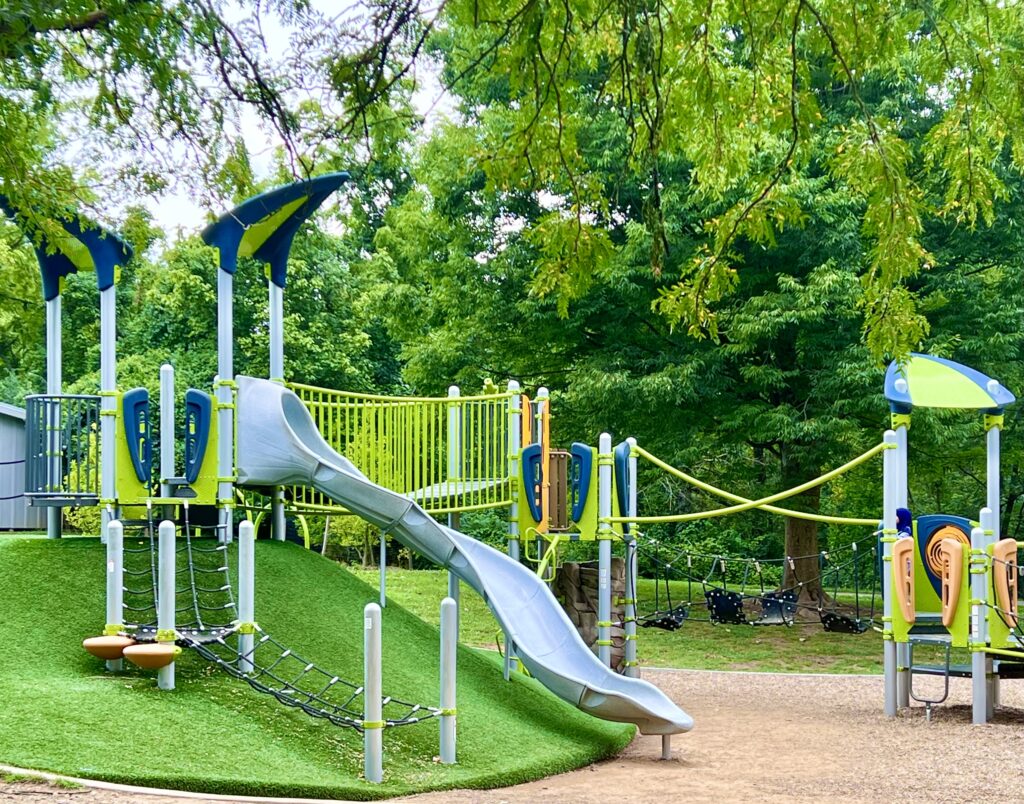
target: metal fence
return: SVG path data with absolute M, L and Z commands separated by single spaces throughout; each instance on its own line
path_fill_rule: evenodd
M 59 499 L 81 505 L 95 504 L 100 497 L 100 460 L 99 441 L 100 397 L 89 395 L 34 395 L 26 398 L 26 496 L 42 501 L 48 498 Z
M 508 450 L 509 394 L 441 398 L 391 397 L 336 391 L 298 384 L 289 384 L 313 416 L 319 430 L 330 446 L 353 462 L 372 481 L 414 499 L 427 510 L 438 513 L 499 507 L 511 504 L 511 490 L 508 481 Z M 312 489 L 296 487 L 291 490 L 292 505 L 301 511 L 344 511 Z

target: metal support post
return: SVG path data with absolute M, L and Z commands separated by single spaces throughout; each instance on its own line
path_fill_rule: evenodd
M 637 646 L 636 608 L 637 604 L 637 526 L 630 522 L 626 538 L 626 585 L 625 594 L 626 598 L 625 609 L 625 674 L 630 677 L 639 677 Z M 628 485 L 627 496 L 627 517 L 637 517 L 638 472 L 637 443 L 633 437 L 626 439 L 630 449 L 628 461 L 627 481 Z
M 521 447 L 522 419 L 522 400 L 519 382 L 510 379 L 506 388 L 510 395 L 508 405 L 508 451 L 509 455 L 508 470 L 511 497 L 512 501 L 509 510 L 508 539 L 508 555 L 518 562 L 520 556 L 519 525 L 518 521 L 519 511 L 518 498 L 520 485 L 522 481 L 520 477 L 519 458 Z M 504 679 L 509 681 L 514 663 L 514 646 L 507 632 L 504 639 L 505 647 L 505 658 L 503 671 Z
M 896 438 L 896 508 L 909 508 L 908 473 L 908 425 L 905 420 L 897 424 L 895 428 Z M 910 673 L 911 656 L 909 643 L 897 643 L 897 700 L 899 708 L 907 708 L 910 704 Z
M 884 435 L 884 441 L 887 447 L 883 452 L 883 506 L 882 521 L 883 525 L 882 540 L 883 562 L 882 568 L 883 608 L 884 711 L 887 717 L 895 717 L 897 713 L 897 666 L 896 645 L 893 639 L 894 590 L 893 585 L 893 544 L 897 536 L 896 515 L 897 488 L 896 433 L 889 429 Z
M 454 764 L 456 760 L 456 673 L 457 663 L 456 658 L 458 635 L 458 609 L 456 601 L 449 597 L 442 601 L 440 609 L 440 727 L 440 760 L 442 764 Z
M 464 473 L 463 417 L 460 388 L 452 384 L 448 390 L 449 403 L 448 408 L 448 492 L 449 504 L 460 495 L 460 486 L 465 480 Z M 455 601 L 457 608 L 460 603 L 459 577 L 448 571 L 448 596 Z M 459 513 L 450 513 L 448 517 L 448 527 L 458 530 L 459 525 Z M 456 633 L 458 626 L 458 618 L 456 614 Z
M 46 302 L 46 366 L 47 376 L 46 391 L 48 395 L 53 396 L 62 394 L 62 305 L 60 295 Z M 49 400 L 46 406 L 45 425 L 47 429 L 45 439 L 47 454 L 51 459 L 47 473 L 49 481 L 47 491 L 59 491 L 59 487 L 54 487 L 54 483 L 59 483 L 61 476 L 61 446 L 60 442 L 61 422 L 59 400 Z M 62 509 L 57 506 L 47 507 L 47 537 L 53 539 L 60 538 L 62 529 Z
M 165 520 L 159 524 L 158 537 L 159 578 L 158 595 L 157 641 L 162 642 L 169 642 L 173 645 L 176 639 L 175 631 L 176 597 L 176 527 L 173 521 Z M 158 671 L 158 688 L 162 690 L 173 690 L 175 686 L 175 667 L 173 661 Z
M 168 364 L 162 364 L 160 372 L 160 496 L 166 499 L 171 496 L 171 487 L 168 481 L 175 476 L 175 384 L 173 367 Z M 163 515 L 168 518 L 173 516 L 173 507 L 165 506 Z
M 230 543 L 233 539 L 234 452 L 233 333 L 233 274 L 220 267 L 217 277 L 218 328 L 217 332 L 218 354 L 218 376 L 215 381 L 216 389 L 218 428 L 218 504 L 220 511 L 218 536 L 221 542 Z
M 611 585 L 610 580 L 612 527 L 608 520 L 611 516 L 612 500 L 612 465 L 613 459 L 610 433 L 602 433 L 599 438 L 598 471 L 599 515 L 598 538 L 599 542 L 598 583 L 598 655 L 601 663 L 611 666 L 611 645 L 610 630 L 611 608 Z
M 123 527 L 121 521 L 113 520 L 107 525 L 107 541 L 106 545 L 107 563 L 106 592 L 106 626 L 103 632 L 108 635 L 116 635 L 124 629 L 123 604 Z M 123 658 L 106 661 L 107 670 L 114 672 L 122 671 L 123 666 Z
M 108 522 L 116 516 L 114 509 L 116 493 L 116 462 L 115 439 L 117 416 L 116 377 L 116 296 L 115 286 L 100 291 L 100 376 L 101 412 L 100 416 L 101 510 L 101 534 L 106 538 Z
M 989 693 L 989 675 L 992 671 L 992 661 L 982 649 L 988 645 L 988 632 L 985 602 L 987 598 L 988 561 L 986 551 L 988 540 L 987 530 L 991 534 L 992 512 L 988 507 L 982 509 L 979 516 L 980 526 L 972 529 L 971 536 L 970 586 L 972 602 L 971 636 L 972 652 L 972 720 L 973 724 L 985 724 L 990 716 Z
M 255 667 L 252 658 L 255 630 L 254 596 L 255 588 L 255 532 L 253 522 L 246 520 L 239 525 L 238 585 L 239 645 L 238 670 L 243 673 L 251 673 Z
M 1001 535 L 1000 513 L 1001 509 L 1001 432 L 1003 417 L 999 415 L 985 415 L 986 439 L 986 506 L 991 513 L 991 523 L 985 535 L 986 548 L 1000 539 Z M 993 716 L 994 708 L 999 705 L 1000 693 L 999 687 L 1000 678 L 994 671 L 994 661 L 987 656 L 989 666 L 987 670 L 989 682 L 987 698 L 989 719 Z
M 364 777 L 368 782 L 381 783 L 383 778 L 382 759 L 382 739 L 384 726 L 382 697 L 381 620 L 381 608 L 375 603 L 368 603 L 364 609 L 364 688 L 363 692 L 364 708 L 363 717 L 364 739 Z

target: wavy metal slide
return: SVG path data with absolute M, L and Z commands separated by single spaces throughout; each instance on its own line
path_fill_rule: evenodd
M 636 724 L 643 734 L 673 734 L 691 730 L 693 720 L 655 686 L 643 680 L 621 676 L 602 664 L 587 646 L 544 582 L 526 567 L 497 550 L 438 523 L 412 500 L 369 481 L 350 461 L 333 450 L 322 437 L 300 399 L 281 385 L 265 380 L 239 376 L 238 381 L 238 445 L 237 449 L 238 483 L 251 486 L 309 485 L 456 575 L 479 593 L 516 647 L 517 655 L 532 675 L 554 694 L 597 718 Z

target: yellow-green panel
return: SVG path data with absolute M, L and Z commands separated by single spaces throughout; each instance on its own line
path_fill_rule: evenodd
M 300 207 L 308 200 L 308 196 L 303 196 L 292 202 L 283 206 L 271 215 L 248 228 L 242 238 L 238 252 L 238 257 L 251 257 L 279 227 L 283 223 Z
M 60 236 L 56 236 L 52 241 L 58 250 L 80 271 L 91 271 L 95 269 L 95 264 L 92 256 L 86 245 L 71 235 L 66 233 Z
M 987 392 L 966 376 L 944 364 L 923 358 L 912 358 L 903 370 L 909 386 L 912 403 L 916 406 L 937 407 L 963 409 L 991 408 L 994 404 L 992 398 Z
M 196 498 L 190 500 L 191 505 L 216 505 L 217 501 L 218 479 L 218 454 L 219 450 L 218 437 L 219 418 L 215 410 L 210 425 L 208 442 L 197 479 L 191 486 L 196 493 Z

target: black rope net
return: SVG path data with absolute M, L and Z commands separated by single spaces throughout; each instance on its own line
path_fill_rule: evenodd
M 176 589 L 176 630 L 180 646 L 187 647 L 228 674 L 249 684 L 255 691 L 273 696 L 278 702 L 334 724 L 363 731 L 363 687 L 325 671 L 253 624 L 252 647 L 244 646 L 231 584 L 227 545 L 220 542 L 214 527 L 206 538 L 189 526 L 187 508 L 184 517 L 184 539 L 176 540 L 177 578 L 186 581 Z M 125 627 L 134 638 L 145 641 L 156 639 L 156 621 L 159 598 L 156 524 L 151 517 L 134 525 L 137 534 L 124 539 L 124 612 L 135 621 Z M 382 699 L 384 727 L 412 725 L 440 715 L 442 709 L 387 696 Z
M 856 542 L 834 551 L 824 551 L 810 556 L 758 559 L 703 553 L 683 547 L 666 556 L 657 540 L 638 541 L 637 552 L 656 568 L 654 610 L 637 617 L 640 626 L 675 631 L 688 620 L 715 624 L 794 625 L 799 610 L 815 613 L 826 632 L 861 633 L 880 624 L 876 622 L 876 600 L 880 592 L 876 539 L 866 545 Z M 802 590 L 811 583 L 830 593 L 827 600 L 810 604 L 800 600 Z M 686 582 L 686 598 L 673 600 L 672 584 Z M 818 566 L 816 571 L 801 578 L 797 569 L 807 564 L 809 558 Z M 840 602 L 841 595 L 852 590 L 853 603 L 848 605 Z M 870 595 L 870 606 L 861 605 L 865 592 Z M 787 564 L 791 581 L 783 586 Z

